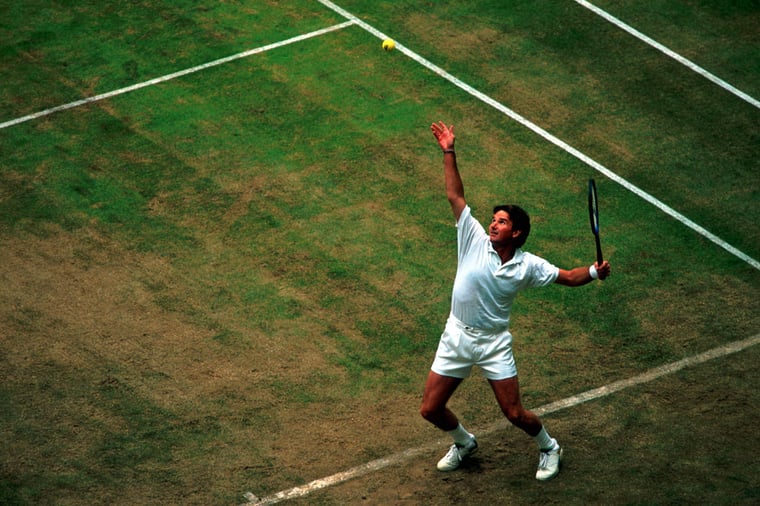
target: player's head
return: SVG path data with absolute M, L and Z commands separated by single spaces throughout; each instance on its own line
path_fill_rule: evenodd
M 520 234 L 515 238 L 513 243 L 516 248 L 522 247 L 526 241 L 530 232 L 530 218 L 527 212 L 517 205 L 499 205 L 494 207 L 493 212 L 494 215 L 501 211 L 506 212 L 509 216 L 512 226 L 513 231 L 519 230 Z

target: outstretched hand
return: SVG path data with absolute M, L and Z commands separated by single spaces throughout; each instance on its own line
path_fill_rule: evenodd
M 454 149 L 455 138 L 453 125 L 447 127 L 441 120 L 437 123 L 433 123 L 430 128 L 442 150 L 447 150 Z

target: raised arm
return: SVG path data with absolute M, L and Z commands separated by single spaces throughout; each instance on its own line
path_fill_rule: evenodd
M 454 149 L 455 137 L 453 129 L 453 125 L 447 127 L 442 121 L 431 124 L 431 130 L 443 152 L 446 193 L 456 221 L 458 221 L 460 216 L 466 205 L 463 184 L 457 167 L 456 156 Z

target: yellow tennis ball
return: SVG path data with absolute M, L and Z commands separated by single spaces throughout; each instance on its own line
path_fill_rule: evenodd
M 390 39 L 385 39 L 382 44 L 382 48 L 386 51 L 392 51 L 395 47 L 395 43 L 394 41 Z

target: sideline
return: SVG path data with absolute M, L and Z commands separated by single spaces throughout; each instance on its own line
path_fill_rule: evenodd
M 173 79 L 260 53 L 331 32 L 353 25 L 354 21 L 347 21 L 342 23 L 304 34 L 281 41 L 249 50 L 193 67 L 119 89 L 54 107 L 8 121 L 0 123 L 0 130 L 58 112 L 116 96 L 150 86 L 165 82 Z
M 599 172 L 694 231 L 756 269 L 760 271 L 760 262 L 688 218 L 658 199 L 639 188 L 589 157 L 502 104 L 465 83 L 436 65 L 397 42 L 396 47 L 399 51 L 471 95 L 501 112 Z M 130 86 L 48 109 L 0 123 L 0 130 L 57 112 L 105 99 L 173 79 L 218 65 L 344 28 L 355 24 L 382 40 L 390 37 L 328 0 L 316 0 L 347 19 L 348 21 L 282 41 L 257 48 Z
M 686 226 L 756 269 L 760 271 L 760 262 L 738 249 L 653 196 L 626 180 L 609 169 L 550 133 L 511 109 L 467 84 L 438 66 L 412 51 L 396 40 L 396 49 L 421 65 L 447 80 L 467 93 L 506 115 L 599 172 Z M 369 33 L 382 40 L 390 37 L 329 0 L 316 0 L 324 5 L 362 28 Z
M 586 402 L 604 397 L 624 389 L 653 381 L 664 376 L 672 374 L 685 368 L 694 366 L 744 350 L 760 343 L 760 334 L 746 339 L 730 343 L 684 359 L 655 368 L 636 376 L 622 380 L 557 401 L 542 406 L 533 410 L 538 416 L 542 416 L 579 405 Z M 393 465 L 401 464 L 423 454 L 428 453 L 439 447 L 447 445 L 450 441 L 441 439 L 437 443 L 410 449 L 354 467 L 346 471 L 337 473 L 331 476 L 313 481 L 307 484 L 282 491 L 260 499 L 250 492 L 244 494 L 246 501 L 242 506 L 262 506 L 274 504 L 283 501 L 303 497 L 318 490 L 360 477 Z M 478 432 L 488 435 L 503 429 L 504 422 L 494 424 L 490 429 Z
M 700 75 L 729 92 L 733 94 L 757 108 L 760 108 L 760 101 L 745 93 L 719 78 L 703 68 L 642 33 L 598 7 L 585 0 L 575 0 L 575 2 L 596 14 L 642 41 L 656 49 Z

